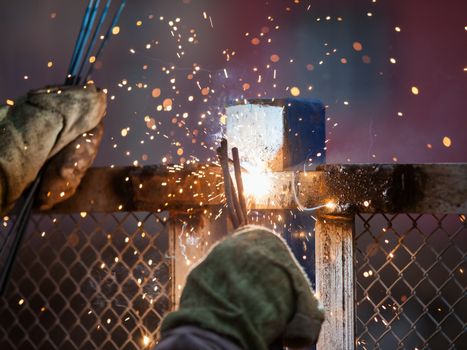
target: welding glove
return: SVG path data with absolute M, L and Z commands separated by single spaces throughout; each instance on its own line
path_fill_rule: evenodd
M 266 350 L 271 348 L 274 343 L 281 342 L 289 348 L 303 348 L 316 343 L 324 317 L 324 313 L 312 291 L 309 280 L 291 252 L 284 240 L 268 229 L 259 226 L 247 225 L 238 230 L 231 236 L 214 246 L 206 258 L 195 267 L 189 274 L 181 297 L 179 310 L 171 313 L 164 319 L 161 328 L 161 346 L 168 337 L 173 337 L 173 330 L 187 325 L 196 326 L 203 330 L 216 333 L 235 343 L 243 349 Z
M 95 157 L 102 134 L 101 121 L 106 111 L 106 95 L 93 86 L 54 87 L 33 91 L 18 99 L 13 106 L 0 106 L 0 213 L 4 213 L 10 209 L 26 187 L 35 179 L 43 165 L 50 159 L 46 166 L 39 197 L 40 206 L 48 208 L 54 205 L 57 200 L 63 200 L 72 195 L 85 172 Z

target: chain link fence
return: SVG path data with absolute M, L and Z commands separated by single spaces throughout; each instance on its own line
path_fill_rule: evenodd
M 162 316 L 171 308 L 172 299 L 171 274 L 171 257 L 167 222 L 169 217 L 152 213 L 121 212 L 111 214 L 81 213 L 70 215 L 34 215 L 16 260 L 6 293 L 0 300 L 0 349 L 142 349 L 152 347 L 156 341 L 158 329 Z M 5 218 L 1 227 L 2 247 L 8 249 L 7 231 L 12 224 L 11 219 Z
M 467 319 L 467 308 L 465 268 L 467 249 L 467 227 L 465 215 L 417 215 L 401 214 L 395 215 L 373 214 L 356 216 L 355 247 L 354 265 L 356 309 L 355 316 L 356 338 L 356 348 L 364 349 L 465 349 L 467 345 L 466 323 Z
M 174 298 L 173 281 L 174 245 L 179 236 L 171 237 L 168 213 L 119 212 L 110 214 L 84 213 L 61 215 L 34 215 L 16 260 L 7 291 L 0 301 L 0 349 L 150 349 L 157 341 L 158 328 L 163 315 L 172 308 Z M 467 225 L 465 215 L 452 215 L 367 214 L 355 216 L 354 258 L 355 290 L 355 345 L 359 349 L 463 349 L 467 343 L 466 327 L 467 311 L 465 264 L 467 249 Z M 292 226 L 282 212 L 261 216 L 252 222 L 275 222 L 273 229 L 282 230 L 305 269 L 314 266 L 314 249 L 307 248 L 314 243 L 313 225 L 306 221 L 296 221 Z M 12 219 L 5 218 L 0 227 L 0 251 L 5 252 L 9 247 L 8 231 L 12 225 Z

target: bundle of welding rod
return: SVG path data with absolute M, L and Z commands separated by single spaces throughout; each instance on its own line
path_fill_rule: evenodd
M 107 0 L 103 7 L 101 6 L 101 0 L 89 0 L 82 20 L 81 27 L 76 42 L 65 81 L 65 85 L 79 85 L 82 81 L 86 84 L 94 68 L 94 64 L 102 53 L 115 25 L 116 27 L 127 0 L 121 0 L 109 25 L 102 36 L 102 28 L 105 22 L 107 15 L 110 11 L 112 0 Z M 12 237 L 12 242 L 6 258 L 0 277 L 0 296 L 5 291 L 11 271 L 14 262 L 23 238 L 27 228 L 34 201 L 45 166 L 44 166 L 35 180 L 26 191 L 24 191 L 23 198 L 17 206 L 16 219 L 14 224 L 4 240 L 5 241 Z M 99 37 L 101 40 L 100 44 L 95 51 L 95 45 Z M 6 244 L 6 242 L 0 248 L 0 254 Z M 98 13 L 101 7 L 100 15 L 97 21 Z M 93 57 L 92 62 L 89 57 Z
M 217 150 L 219 160 L 222 170 L 224 181 L 224 188 L 228 212 L 233 228 L 235 229 L 241 226 L 248 224 L 247 208 L 244 194 L 244 190 L 242 178 L 239 153 L 236 147 L 232 148 L 232 157 L 234 168 L 234 173 L 237 186 L 236 189 L 231 177 L 229 168 L 228 145 L 227 140 L 223 138 L 220 146 Z

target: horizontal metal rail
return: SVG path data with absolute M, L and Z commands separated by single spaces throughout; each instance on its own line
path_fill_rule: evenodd
M 278 172 L 269 174 L 270 192 L 262 198 L 251 199 L 250 207 L 254 209 L 296 209 L 299 201 L 303 206 L 315 207 L 331 201 L 337 204 L 332 210 L 326 208 L 320 209 L 327 214 L 373 213 L 377 212 L 396 213 L 429 213 L 438 214 L 467 212 L 467 163 L 457 164 L 410 164 L 404 165 L 382 164 L 326 165 L 319 167 L 317 171 L 303 172 Z M 74 196 L 53 208 L 52 212 L 62 213 L 81 212 L 149 211 L 176 210 L 187 211 L 224 203 L 222 178 L 220 167 L 213 165 L 184 166 L 157 166 L 108 168 L 93 168 L 89 170 Z

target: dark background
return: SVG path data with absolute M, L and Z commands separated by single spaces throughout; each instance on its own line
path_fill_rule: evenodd
M 109 96 L 116 96 L 109 106 L 105 138 L 96 165 L 158 164 L 165 158 L 176 163 L 196 157 L 203 161 L 213 156 L 212 148 L 221 130 L 219 113 L 226 101 L 238 98 L 290 96 L 289 88 L 296 85 L 301 91 L 300 97 L 320 98 L 327 106 L 328 162 L 467 162 L 466 142 L 467 52 L 467 2 L 462 0 L 439 1 L 413 0 L 398 1 L 348 0 L 283 1 L 235 0 L 129 0 L 120 22 L 120 33 L 112 38 L 98 62 L 93 78 L 98 86 L 109 89 Z M 86 0 L 0 0 L 0 102 L 16 98 L 31 89 L 63 81 L 86 4 Z M 156 111 L 166 97 L 173 100 L 172 111 Z M 145 120 L 155 119 L 157 130 L 149 129 Z M 201 67 L 190 81 L 187 77 L 193 71 L 194 63 Z M 152 98 L 151 90 L 161 88 L 161 97 Z M 442 145 L 445 135 L 453 141 L 449 148 Z M 189 43 L 190 29 L 196 32 L 195 42 Z M 281 58 L 276 64 L 269 60 L 275 53 Z M 363 50 L 355 51 L 353 42 L 359 42 Z M 260 38 L 259 46 L 251 44 L 251 38 Z M 228 62 L 224 50 L 235 53 Z M 411 86 L 419 87 L 419 95 L 411 93 Z M 207 96 L 202 95 L 201 88 L 211 88 Z M 173 21 L 178 30 L 174 32 L 168 21 Z M 128 127 L 129 131 L 124 138 L 120 131 Z M 243 92 L 245 83 L 251 86 Z M 166 74 L 163 67 L 172 69 Z M 128 83 L 119 87 L 124 79 Z M 183 50 L 184 56 L 176 57 Z

